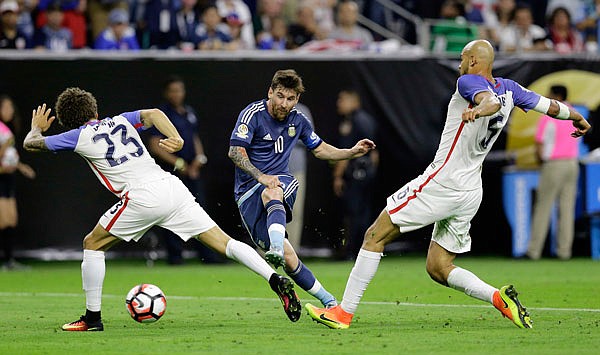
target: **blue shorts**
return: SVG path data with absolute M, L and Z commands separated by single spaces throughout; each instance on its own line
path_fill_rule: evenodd
M 237 202 L 242 220 L 253 242 L 259 247 L 264 250 L 269 250 L 270 242 L 267 227 L 267 212 L 262 201 L 261 194 L 265 187 L 264 185 L 258 183 L 241 196 Z M 298 182 L 292 175 L 278 175 L 279 180 L 283 184 L 284 196 L 284 206 L 286 210 L 286 224 L 292 221 L 292 211 L 298 188 Z

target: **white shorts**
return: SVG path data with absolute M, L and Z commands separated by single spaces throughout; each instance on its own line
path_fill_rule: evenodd
M 122 195 L 121 200 L 103 214 L 99 221 L 100 225 L 112 235 L 125 241 L 138 241 L 152 226 L 157 225 L 173 232 L 185 241 L 216 226 L 216 224 L 198 203 L 183 183 L 175 175 L 167 178 L 137 186 Z
M 478 209 L 482 199 L 482 188 L 468 191 L 460 191 L 447 188 L 439 184 L 432 179 L 425 175 L 421 175 L 408 183 L 392 195 L 388 197 L 386 209 L 393 223 L 398 226 L 401 233 L 412 231 L 435 223 L 431 239 L 447 250 L 454 253 L 463 253 L 469 251 L 471 247 L 471 239 L 469 234 L 470 224 Z

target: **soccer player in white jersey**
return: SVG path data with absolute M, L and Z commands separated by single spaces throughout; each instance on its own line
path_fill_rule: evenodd
M 477 40 L 467 44 L 462 51 L 457 88 L 449 103 L 446 122 L 435 158 L 422 175 L 413 180 L 388 197 L 386 207 L 365 233 L 364 241 L 348 280 L 341 305 L 328 309 L 320 308 L 307 304 L 307 311 L 313 319 L 332 328 L 343 329 L 348 328 L 365 290 L 376 273 L 385 246 L 402 234 L 435 223 L 426 261 L 426 270 L 434 281 L 491 304 L 520 328 L 532 328 L 532 323 L 529 314 L 519 301 L 514 287 L 510 285 L 497 289 L 481 280 L 469 271 L 454 265 L 456 255 L 470 250 L 471 240 L 469 233 L 470 221 L 478 210 L 482 197 L 481 164 L 515 106 L 525 110 L 532 109 L 558 119 L 573 121 L 573 137 L 583 136 L 591 127 L 579 113 L 560 102 L 546 98 L 524 88 L 512 80 L 492 77 L 494 50 L 488 41 Z
M 171 230 L 184 240 L 196 238 L 209 247 L 226 256 L 241 263 L 267 280 L 282 302 L 286 313 L 290 319 L 299 319 L 301 306 L 290 279 L 279 275 L 248 245 L 231 238 L 216 225 L 178 178 L 160 168 L 149 154 L 137 131 L 155 126 L 167 138 L 159 140 L 159 147 L 171 153 L 181 150 L 183 142 L 178 132 L 163 112 L 157 109 L 140 110 L 98 120 L 96 100 L 91 93 L 77 88 L 68 88 L 59 95 L 56 105 L 56 118 L 68 131 L 57 135 L 45 137 L 41 134 L 50 127 L 55 118 L 45 104 L 33 110 L 31 130 L 24 139 L 24 148 L 30 151 L 73 151 L 82 156 L 103 185 L 121 200 L 104 213 L 95 227 L 83 240 L 82 283 L 86 298 L 86 313 L 80 319 L 62 326 L 65 331 L 100 331 L 104 329 L 101 317 L 101 295 L 105 272 L 105 251 L 120 241 L 138 241 L 148 229 L 155 225 Z

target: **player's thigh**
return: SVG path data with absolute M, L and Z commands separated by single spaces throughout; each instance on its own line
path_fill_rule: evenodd
M 160 209 L 164 208 L 158 204 L 150 207 L 137 195 L 133 193 L 131 198 L 126 195 L 120 201 L 116 203 L 101 216 L 98 223 L 105 231 L 125 241 L 137 241 L 155 224 L 157 220 L 164 212 Z
M 438 184 L 434 181 L 425 176 L 420 176 L 405 185 L 387 198 L 386 209 L 393 224 L 397 225 L 401 233 L 413 231 L 429 225 L 439 220 L 444 219 L 452 215 L 457 208 L 456 191 L 450 190 Z
M 180 182 L 175 182 L 173 193 L 174 197 L 173 202 L 173 206 L 167 215 L 161 217 L 157 225 L 167 229 L 178 235 L 182 240 L 186 241 L 191 238 L 195 237 L 212 229 L 217 226 L 213 219 L 208 214 L 196 201 L 187 188 Z
M 255 191 L 252 195 L 248 196 L 245 200 L 238 205 L 242 221 L 255 245 L 264 250 L 268 250 L 270 246 L 270 242 L 267 229 L 267 213 L 265 208 L 264 208 L 261 196 L 261 191 Z
M 478 210 L 482 199 L 482 189 L 470 191 L 460 191 L 456 198 L 458 202 L 454 213 L 450 216 L 444 219 L 435 222 L 432 236 L 432 240 L 449 252 L 458 254 L 470 251 L 471 247 L 471 239 L 470 232 L 471 222 Z

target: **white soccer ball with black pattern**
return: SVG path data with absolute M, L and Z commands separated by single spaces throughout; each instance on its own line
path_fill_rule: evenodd
M 129 313 L 134 320 L 141 323 L 150 323 L 155 322 L 161 318 L 164 314 L 166 309 L 166 297 L 160 288 L 152 284 L 139 284 L 132 288 L 127 295 L 126 300 L 126 307 Z

